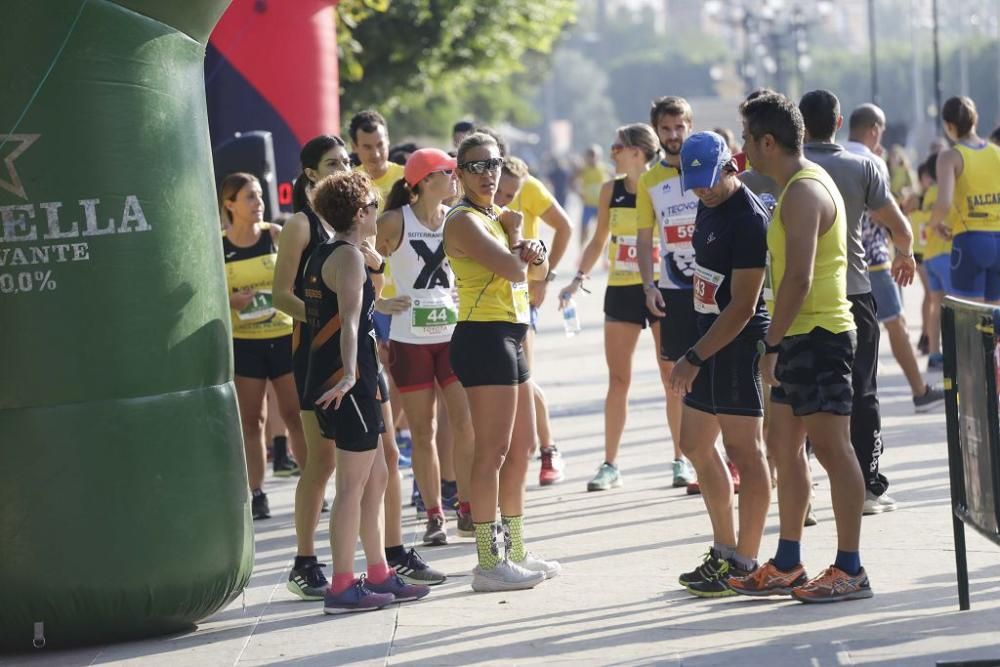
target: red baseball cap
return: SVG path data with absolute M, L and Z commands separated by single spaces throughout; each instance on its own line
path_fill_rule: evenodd
M 454 170 L 457 166 L 457 160 L 441 150 L 434 148 L 423 148 L 412 153 L 407 160 L 404 170 L 405 181 L 412 187 L 434 172 L 446 170 Z

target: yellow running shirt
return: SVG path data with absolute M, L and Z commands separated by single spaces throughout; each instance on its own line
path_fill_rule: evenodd
M 640 177 L 636 195 L 637 229 L 659 228 L 660 241 L 660 268 L 659 287 L 663 289 L 691 289 L 696 266 L 694 249 L 692 243 L 699 200 L 692 190 L 683 193 L 680 186 L 680 171 L 662 160 Z
M 528 324 L 529 320 L 528 283 L 513 283 L 497 275 L 474 260 L 466 257 L 457 257 L 449 255 L 448 259 L 456 279 L 459 297 L 459 307 L 458 322 L 471 321 L 486 322 L 493 321 Z M 461 203 L 450 210 L 445 219 L 445 234 L 450 221 L 457 212 L 469 212 L 480 222 L 486 232 L 506 248 L 509 244 L 509 240 L 497 217 L 502 209 L 493 205 L 490 215 L 465 203 Z
M 588 207 L 597 208 L 599 204 L 601 185 L 610 178 L 610 174 L 606 167 L 602 164 L 598 164 L 591 166 L 585 166 L 580 170 L 579 177 L 583 204 Z
M 928 260 L 941 255 L 951 254 L 952 240 L 943 238 L 938 234 L 929 229 L 928 225 L 931 215 L 931 210 L 936 202 L 938 194 L 938 188 L 936 184 L 930 186 L 924 195 L 920 211 L 913 213 L 914 221 L 921 223 L 920 234 L 924 241 L 924 261 Z M 952 215 L 944 222 L 950 227 Z
M 508 208 L 521 213 L 523 217 L 522 238 L 527 239 L 540 239 L 539 219 L 549 208 L 558 202 L 548 190 L 543 183 L 533 176 L 528 175 L 516 197 L 511 202 Z
M 959 144 L 954 145 L 963 160 L 963 169 L 955 184 L 953 203 L 952 229 L 955 235 L 970 231 L 1000 232 L 1000 147 L 986 141 L 986 145 L 978 149 Z
M 625 176 L 614 180 L 609 206 L 609 224 L 610 240 L 608 248 L 609 270 L 607 286 L 620 286 L 641 285 L 642 281 L 637 258 L 637 231 L 636 194 L 628 192 L 625 186 Z M 659 276 L 659 250 L 654 244 L 654 278 Z
M 241 311 L 230 309 L 233 338 L 246 339 L 272 339 L 292 334 L 293 318 L 272 306 L 272 294 L 274 270 L 277 252 L 269 223 L 258 223 L 260 236 L 256 243 L 249 247 L 234 246 L 223 231 L 223 248 L 228 294 L 248 289 L 255 291 L 254 299 Z
M 372 179 L 380 194 L 379 215 L 383 212 L 388 196 L 394 184 L 400 179 L 404 177 L 404 167 L 389 161 L 387 171 L 380 179 Z M 386 257 L 385 262 L 385 268 L 382 275 L 383 285 L 380 296 L 384 298 L 391 298 L 396 296 L 397 292 L 391 273 L 390 258 Z M 355 169 L 364 173 L 368 173 L 362 164 Z
M 800 310 L 786 333 L 785 337 L 806 334 L 818 326 L 834 334 L 856 329 L 847 295 L 847 227 L 844 201 L 831 177 L 817 164 L 800 170 L 789 180 L 777 202 L 767 234 L 768 262 L 763 295 L 773 318 L 775 299 L 783 281 L 786 264 L 786 242 L 785 227 L 782 217 L 782 204 L 784 196 L 790 186 L 797 181 L 807 179 L 816 180 L 824 186 L 835 202 L 836 214 L 834 224 L 818 238 L 813 268 L 812 284 Z

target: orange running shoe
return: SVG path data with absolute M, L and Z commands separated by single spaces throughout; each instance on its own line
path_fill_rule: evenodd
M 860 599 L 866 599 L 874 596 L 865 570 L 862 568 L 857 575 L 852 576 L 832 565 L 822 573 L 822 574 L 791 592 L 792 598 L 805 603 L 824 603 Z
M 761 597 L 791 594 L 793 589 L 806 583 L 808 579 L 803 566 L 799 564 L 787 572 L 780 570 L 775 566 L 774 561 L 771 560 L 746 576 L 742 577 L 731 577 L 727 582 L 730 589 L 742 595 Z

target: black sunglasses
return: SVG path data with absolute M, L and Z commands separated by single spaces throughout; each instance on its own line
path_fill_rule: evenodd
M 365 211 L 368 209 L 376 209 L 379 205 L 379 201 L 376 199 L 362 206 L 360 210 Z
M 503 158 L 491 158 L 491 159 L 471 161 L 458 164 L 459 168 L 471 174 L 482 174 L 488 171 L 499 171 L 503 164 Z

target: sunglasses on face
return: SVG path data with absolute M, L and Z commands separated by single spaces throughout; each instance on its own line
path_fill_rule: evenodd
M 487 172 L 499 171 L 503 164 L 503 158 L 493 158 L 489 159 L 466 162 L 458 165 L 462 170 L 472 174 L 479 175 Z
M 376 199 L 362 206 L 361 209 L 362 211 L 366 211 L 370 209 L 377 209 L 379 204 L 378 200 Z

